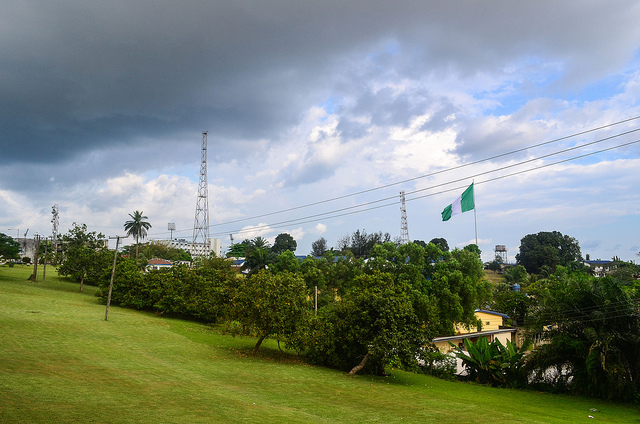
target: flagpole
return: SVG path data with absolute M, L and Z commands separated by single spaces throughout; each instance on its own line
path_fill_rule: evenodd
M 476 210 L 474 206 L 474 214 L 475 232 L 475 243 L 477 247 L 478 245 L 477 226 L 477 221 Z
M 475 243 L 477 247 L 479 247 L 478 245 L 477 226 L 477 217 L 476 213 L 475 196 L 475 182 L 476 181 L 472 180 L 472 183 L 474 186 L 473 194 L 474 198 L 474 215 L 475 235 Z

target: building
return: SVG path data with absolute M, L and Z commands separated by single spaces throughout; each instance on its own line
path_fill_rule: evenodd
M 171 261 L 159 258 L 153 258 L 148 261 L 147 268 L 147 270 L 158 270 L 168 268 L 170 268 L 175 264 Z
M 207 246 L 203 243 L 194 243 L 185 239 L 161 240 L 158 242 L 165 243 L 170 247 L 184 250 L 190 253 L 192 257 L 202 256 L 203 254 L 207 256 L 212 252 L 218 257 L 222 257 L 222 247 L 221 240 L 216 238 L 211 238 Z
M 507 341 L 516 342 L 516 328 L 506 327 L 503 326 L 503 320 L 509 318 L 509 316 L 501 313 L 478 309 L 475 312 L 475 317 L 483 323 L 480 331 L 475 327 L 467 328 L 461 325 L 456 326 L 456 335 L 452 336 L 437 337 L 432 340 L 434 344 L 443 354 L 451 350 L 450 342 L 459 347 L 464 347 L 464 340 L 468 339 L 472 342 L 474 342 L 483 336 L 490 342 L 498 340 L 505 346 Z
M 584 260 L 584 265 L 589 267 L 595 277 L 603 277 L 607 276 L 610 272 L 614 271 L 617 267 L 612 260 Z

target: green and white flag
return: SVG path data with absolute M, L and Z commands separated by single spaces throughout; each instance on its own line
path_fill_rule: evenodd
M 447 221 L 454 215 L 472 210 L 475 208 L 474 197 L 474 193 L 473 188 L 474 184 L 472 183 L 454 202 L 446 207 L 441 213 L 443 221 Z

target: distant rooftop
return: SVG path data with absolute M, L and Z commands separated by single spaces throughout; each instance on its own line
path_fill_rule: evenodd
M 173 262 L 171 261 L 159 258 L 153 258 L 148 261 L 148 265 L 173 265 Z

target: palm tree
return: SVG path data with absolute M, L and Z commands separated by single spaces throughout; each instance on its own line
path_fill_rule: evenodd
M 124 228 L 127 232 L 127 236 L 132 235 L 136 238 L 136 260 L 138 256 L 138 251 L 139 245 L 138 241 L 140 237 L 144 239 L 147 235 L 147 230 L 153 226 L 147 221 L 148 217 L 143 215 L 143 211 L 135 211 L 134 213 L 129 215 L 132 219 L 125 222 Z

